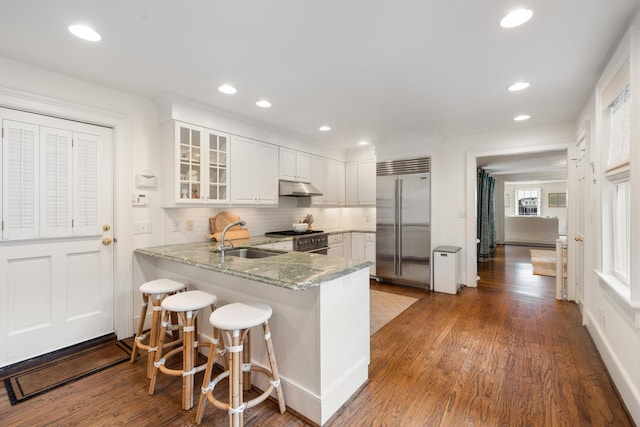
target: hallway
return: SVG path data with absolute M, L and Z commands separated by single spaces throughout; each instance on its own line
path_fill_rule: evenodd
M 494 256 L 490 258 L 489 262 L 478 264 L 478 288 L 488 290 L 509 292 L 536 297 L 555 299 L 555 277 L 533 275 L 530 254 L 530 249 L 544 249 L 518 245 L 498 245 Z

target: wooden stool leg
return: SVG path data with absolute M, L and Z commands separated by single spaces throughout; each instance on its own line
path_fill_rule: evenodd
M 214 327 L 213 332 L 213 342 L 210 348 L 201 390 L 199 400 L 196 416 L 196 422 L 199 426 L 203 417 L 207 401 L 207 396 L 206 391 L 208 388 L 210 383 L 214 365 L 218 357 L 220 337 L 218 330 Z
M 158 368 L 155 363 L 159 363 L 162 356 L 162 350 L 164 343 L 164 338 L 166 334 L 167 325 L 169 321 L 170 313 L 165 311 L 162 316 L 162 325 L 160 331 L 158 335 L 158 341 L 157 343 L 158 351 L 155 352 L 155 358 L 154 363 L 152 367 L 152 371 L 149 388 L 148 394 L 153 395 L 155 390 L 155 386 L 158 372 Z
M 133 345 L 132 350 L 130 362 L 133 363 L 135 362 L 138 356 L 138 350 L 137 346 L 138 342 L 138 338 L 142 336 L 147 309 L 148 303 L 148 295 L 143 293 L 143 299 L 140 316 L 136 333 L 134 337 Z
M 230 351 L 229 400 L 230 405 L 229 414 L 230 427 L 239 427 L 243 425 L 243 411 L 242 368 L 242 340 L 240 330 L 234 330 L 232 334 L 231 346 L 228 350 Z
M 162 319 L 161 298 L 152 295 L 150 298 L 152 302 L 152 323 L 151 327 L 148 346 L 147 369 L 147 378 L 151 378 L 151 373 L 153 369 L 153 365 L 156 358 L 154 353 L 160 351 L 159 347 L 160 333 Z M 161 334 L 166 334 L 166 326 L 164 330 Z M 164 344 L 164 337 L 162 337 L 162 341 Z
M 193 391 L 195 371 L 194 370 L 194 343 L 195 321 L 194 312 L 189 311 L 184 314 L 183 345 L 183 351 L 182 402 L 182 409 L 187 410 L 193 406 Z
M 250 329 L 247 329 L 243 343 L 243 364 L 251 364 L 251 336 Z M 243 390 L 247 391 L 251 389 L 252 384 L 251 375 L 251 371 L 249 370 L 243 372 Z
M 264 322 L 263 325 L 264 334 L 267 351 L 272 373 L 273 373 L 273 381 L 277 384 L 276 389 L 277 398 L 280 411 L 281 414 L 286 411 L 286 407 L 282 390 L 282 387 L 280 383 L 280 379 L 276 361 L 272 343 L 271 338 L 268 322 Z

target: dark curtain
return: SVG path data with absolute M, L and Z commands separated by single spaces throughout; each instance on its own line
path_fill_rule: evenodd
M 496 231 L 495 208 L 495 196 L 494 192 L 495 184 L 495 179 L 490 176 L 487 172 L 478 167 L 477 172 L 477 239 L 479 240 L 477 252 L 478 262 L 488 262 L 489 259 L 496 247 Z

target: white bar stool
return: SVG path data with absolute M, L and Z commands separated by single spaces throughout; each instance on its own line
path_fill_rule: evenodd
M 157 349 L 158 335 L 160 331 L 161 313 L 161 303 L 167 297 L 178 292 L 186 290 L 188 282 L 172 279 L 162 278 L 144 283 L 138 288 L 142 294 L 143 299 L 137 331 L 134 338 L 130 362 L 134 363 L 138 356 L 138 350 L 147 350 L 147 378 L 151 378 L 151 374 L 155 355 L 153 354 Z M 149 331 L 149 339 L 147 345 L 142 342 L 148 337 L 143 331 L 149 301 L 151 301 L 152 307 L 152 314 L 151 327 Z M 174 340 L 179 338 L 176 334 Z M 178 322 L 174 321 L 174 325 Z
M 182 376 L 182 408 L 188 411 L 193 405 L 193 391 L 195 374 L 205 369 L 206 363 L 196 366 L 197 348 L 202 347 L 212 347 L 211 343 L 197 341 L 197 315 L 200 310 L 209 306 L 214 313 L 217 296 L 198 290 L 173 294 L 162 301 L 162 325 L 159 337 L 158 349 L 152 371 L 149 394 L 154 394 L 158 371 L 173 376 Z M 182 346 L 173 349 L 163 356 L 162 354 L 164 338 L 171 313 L 177 313 L 182 321 L 183 331 Z M 170 369 L 165 366 L 166 360 L 178 354 L 182 354 L 183 365 L 181 369 Z M 214 334 L 214 344 L 217 341 Z
M 212 369 L 218 354 L 215 341 L 211 348 L 196 416 L 196 423 L 201 424 L 207 399 L 217 408 L 228 411 L 230 426 L 237 427 L 243 425 L 243 411 L 265 401 L 275 387 L 280 413 L 284 413 L 286 408 L 275 357 L 272 344 L 268 321 L 272 314 L 272 309 L 268 305 L 259 303 L 232 303 L 219 308 L 211 314 L 209 321 L 214 328 L 221 330 L 227 345 L 226 349 L 230 354 L 230 367 L 211 381 Z M 243 357 L 243 346 L 251 327 L 263 325 L 264 337 L 271 370 L 251 364 L 248 358 L 249 363 L 242 363 Z M 261 395 L 247 402 L 243 402 L 243 372 L 255 371 L 266 375 L 270 380 L 270 384 Z M 228 376 L 229 380 L 229 402 L 225 403 L 213 398 L 213 392 L 216 384 Z

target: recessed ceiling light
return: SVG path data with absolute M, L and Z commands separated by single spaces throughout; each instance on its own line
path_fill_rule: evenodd
M 522 114 L 515 117 L 514 116 L 514 121 L 522 121 L 527 120 L 531 117 L 530 116 L 525 114 Z
M 359 141 L 358 145 L 364 146 L 369 145 L 369 142 L 365 140 L 360 140 L 362 141 Z
M 528 88 L 530 85 L 530 83 L 526 82 L 517 82 L 508 87 L 508 90 L 511 91 L 519 91 Z
M 256 102 L 256 105 L 262 108 L 267 108 L 271 107 L 271 103 L 268 101 L 263 99 Z
M 234 87 L 228 84 L 226 84 L 219 86 L 218 89 L 221 92 L 227 94 L 235 94 L 237 91 L 238 90 Z
M 331 129 L 331 127 L 326 125 L 324 125 L 319 127 L 319 130 L 324 132 L 332 130 Z
M 89 41 L 101 41 L 101 36 L 97 32 L 88 26 L 82 25 L 76 24 L 78 25 L 70 25 L 68 28 L 71 33 L 80 38 Z
M 504 17 L 500 22 L 501 27 L 506 28 L 511 28 L 519 26 L 525 23 L 532 17 L 533 13 L 530 9 L 518 9 L 511 12 Z

